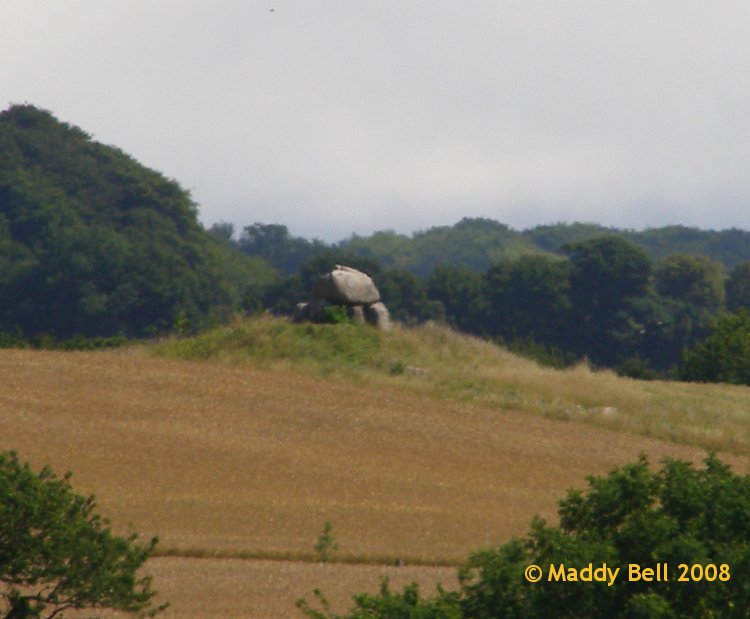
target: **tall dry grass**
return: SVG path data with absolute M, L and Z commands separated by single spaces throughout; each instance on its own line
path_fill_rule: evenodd
M 267 318 L 243 319 L 194 338 L 163 342 L 149 349 L 153 354 L 175 358 L 211 360 L 238 365 L 300 369 L 318 376 L 334 376 L 369 384 L 401 388 L 440 399 L 488 404 L 499 409 L 523 411 L 557 419 L 574 420 L 601 427 L 703 448 L 738 454 L 750 454 L 750 391 L 747 387 L 655 381 L 648 382 L 620 377 L 609 371 L 593 371 L 584 365 L 562 370 L 543 367 L 492 344 L 431 323 L 414 329 L 397 328 L 388 334 L 352 325 L 294 325 L 280 319 Z

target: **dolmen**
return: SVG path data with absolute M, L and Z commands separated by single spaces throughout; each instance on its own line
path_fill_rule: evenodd
M 343 307 L 350 318 L 356 322 L 369 324 L 381 330 L 388 330 L 393 326 L 388 309 L 381 300 L 380 294 L 371 277 L 361 271 L 345 265 L 335 265 L 334 269 L 320 277 L 313 290 L 313 300 L 297 304 L 293 318 L 297 322 L 307 321 L 324 322 L 328 313 L 326 308 L 333 306 Z

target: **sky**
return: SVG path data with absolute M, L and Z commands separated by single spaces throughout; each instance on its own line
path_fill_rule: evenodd
M 419 0 L 0 0 L 0 108 L 26 102 L 51 111 L 58 119 L 80 127 L 99 142 L 114 145 L 189 189 L 205 226 L 221 221 L 233 223 L 238 231 L 257 222 L 286 224 L 294 235 L 333 241 L 386 229 L 406 233 L 454 223 L 464 217 L 489 217 L 519 229 L 557 222 L 583 221 L 634 229 L 676 224 L 716 229 L 750 227 L 750 3 L 745 1 L 639 0 Z

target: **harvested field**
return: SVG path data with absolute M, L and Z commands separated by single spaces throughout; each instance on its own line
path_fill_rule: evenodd
M 702 451 L 582 424 L 454 401 L 443 401 L 394 388 L 357 385 L 343 380 L 326 380 L 295 372 L 151 358 L 126 350 L 95 353 L 1 350 L 0 363 L 0 450 L 12 449 L 38 467 L 48 463 L 56 472 L 73 471 L 73 485 L 79 492 L 96 494 L 101 512 L 111 518 L 116 529 L 125 532 L 129 524 L 146 536 L 158 534 L 161 548 L 204 554 L 309 557 L 326 519 L 332 522 L 341 557 L 359 560 L 458 562 L 472 549 L 504 542 L 511 535 L 525 533 L 534 513 L 553 518 L 557 501 L 569 486 L 582 486 L 586 474 L 602 473 L 647 451 L 654 462 L 667 455 L 700 460 Z M 206 576 L 200 571 L 243 565 L 243 569 L 272 569 L 263 563 L 167 557 L 153 560 L 156 588 L 168 593 L 172 586 L 199 593 L 208 606 L 222 598 L 223 575 Z M 308 587 L 328 587 L 323 570 L 355 570 L 350 566 L 311 565 L 294 567 Z M 267 598 L 261 578 L 247 577 L 247 604 L 259 604 Z M 727 459 L 745 469 L 741 458 Z

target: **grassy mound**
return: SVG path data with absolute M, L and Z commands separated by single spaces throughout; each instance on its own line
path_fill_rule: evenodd
M 297 369 L 317 375 L 373 385 L 386 384 L 441 398 L 489 404 L 503 410 L 517 410 L 560 419 L 578 420 L 604 427 L 701 447 L 741 454 L 750 454 L 750 388 L 734 386 L 639 381 L 616 376 L 612 371 L 594 372 L 584 365 L 564 370 L 547 369 L 494 345 L 430 323 L 413 329 L 398 328 L 386 333 L 351 324 L 327 325 L 293 324 L 279 318 L 242 319 L 191 338 L 165 340 L 148 349 L 157 356 L 284 369 Z

